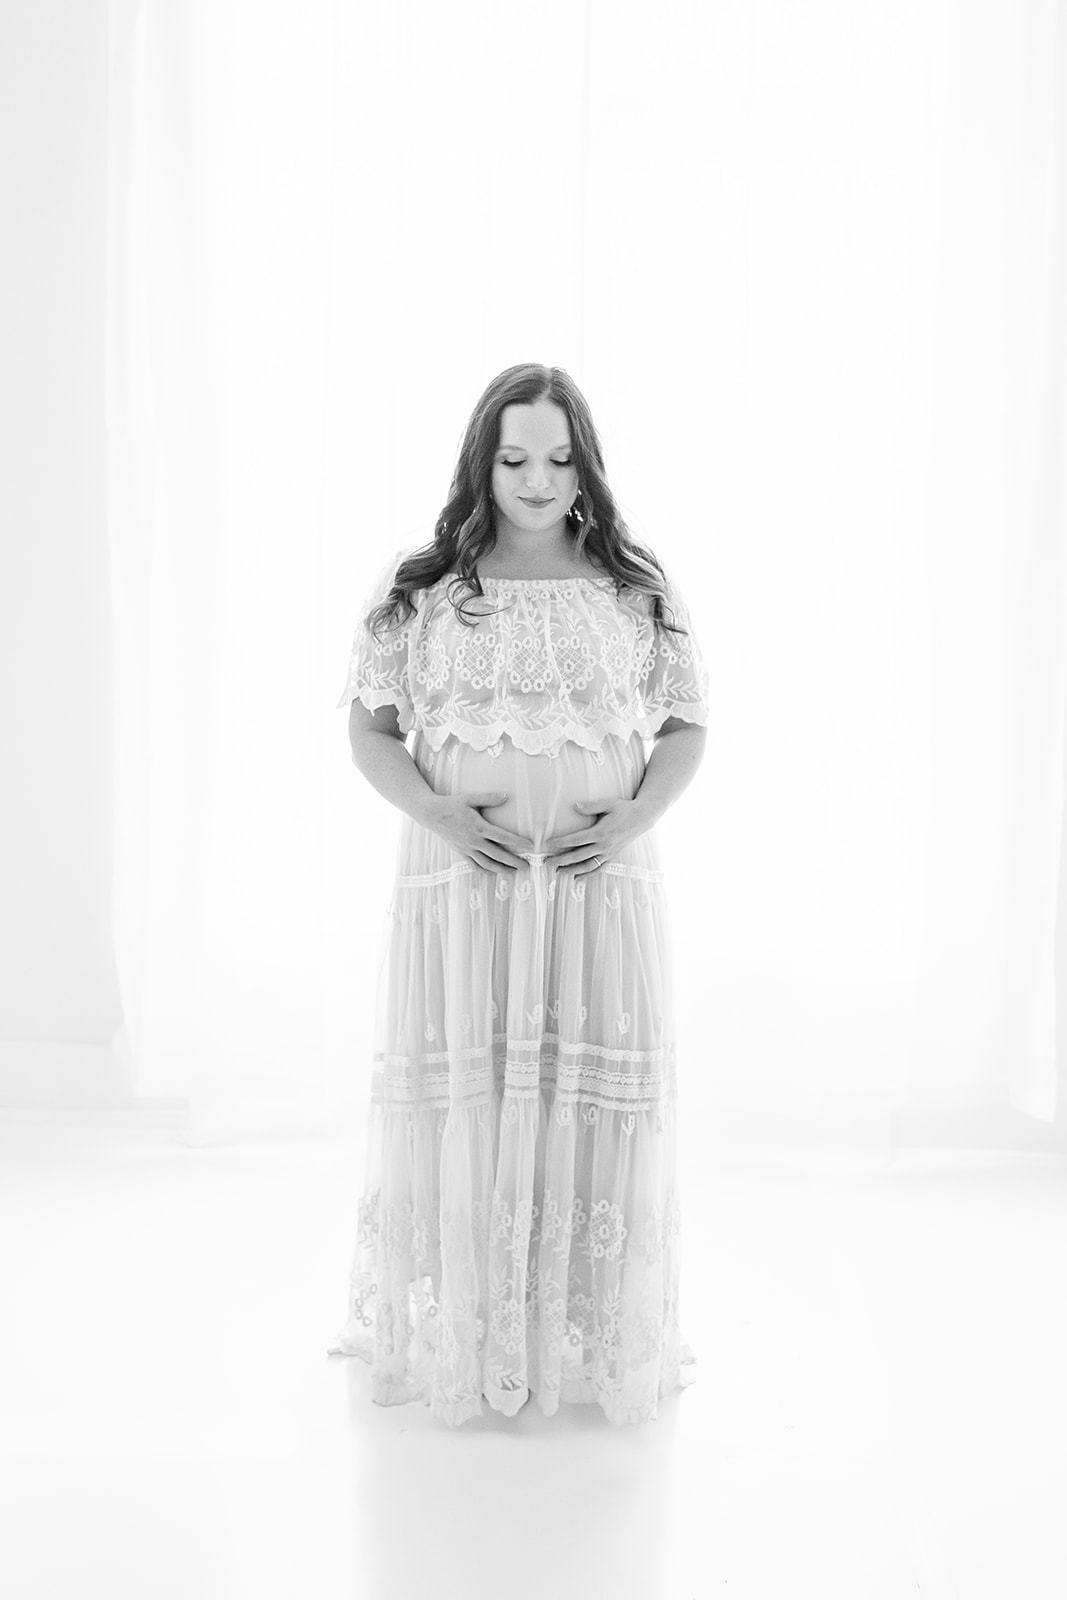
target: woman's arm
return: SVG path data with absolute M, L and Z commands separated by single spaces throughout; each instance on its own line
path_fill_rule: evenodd
M 654 747 L 649 757 L 644 775 L 634 800 L 648 810 L 651 826 L 683 792 L 694 776 L 704 756 L 708 728 L 679 718 L 669 718 L 655 735 Z
M 395 705 L 387 704 L 373 712 L 355 698 L 350 706 L 349 733 L 353 763 L 370 784 L 388 801 L 421 825 L 427 825 L 430 813 L 440 798 L 425 780 L 406 746 Z

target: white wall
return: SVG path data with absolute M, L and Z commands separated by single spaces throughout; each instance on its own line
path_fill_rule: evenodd
M 5 671 L 0 726 L 2 773 L 0 969 L 0 1103 L 97 1103 L 125 1096 L 110 1043 L 120 1020 L 109 919 L 110 867 L 108 589 L 106 549 L 104 370 L 107 0 L 8 0 L 0 10 L 0 172 L 2 176 L 2 295 L 0 301 L 3 470 L 0 479 L 5 582 L 0 587 L 0 641 Z
M 110 927 L 111 823 L 109 568 L 106 528 L 104 321 L 106 219 L 108 8 L 106 0 L 9 0 L 0 10 L 0 216 L 2 223 L 0 322 L 4 583 L 0 585 L 0 644 L 7 670 L 0 718 L 0 797 L 0 1104 L 116 1104 L 130 1097 L 112 1042 L 121 1022 Z M 1039 1126 L 1007 1110 L 904 1119 L 898 1131 L 904 1142 L 986 1143 L 1062 1149 L 1067 1115 L 1066 1095 L 1055 1126 Z M 1067 1062 L 1061 1040 L 1061 1077 Z

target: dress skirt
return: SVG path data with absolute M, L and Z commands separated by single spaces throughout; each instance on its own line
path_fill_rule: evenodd
M 574 810 L 574 801 L 633 797 L 647 764 L 642 736 L 607 737 L 595 751 L 567 741 L 556 754 L 526 754 L 505 737 L 482 752 L 453 737 L 435 751 L 418 729 L 409 747 L 420 772 L 435 792 L 509 796 L 481 813 L 534 842 L 522 867 L 499 874 L 469 860 L 438 835 L 404 815 L 378 975 L 367 1149 L 345 1323 L 329 1353 L 359 1356 L 370 1365 L 371 1400 L 384 1406 L 422 1400 L 438 1420 L 455 1426 L 490 1407 L 511 1416 L 532 1393 L 546 1416 L 563 1402 L 596 1403 L 616 1425 L 655 1419 L 659 1397 L 694 1380 L 695 1358 L 679 1329 L 679 1204 L 676 1161 L 676 1080 L 668 909 L 653 830 L 588 874 L 555 867 L 544 840 L 592 826 L 597 817 Z

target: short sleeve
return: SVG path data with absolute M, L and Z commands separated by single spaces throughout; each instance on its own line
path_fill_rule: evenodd
M 409 675 L 409 648 L 417 612 L 402 622 L 388 621 L 379 624 L 377 634 L 372 634 L 366 623 L 370 611 L 384 599 L 392 585 L 396 570 L 408 552 L 402 550 L 395 553 L 377 575 L 369 593 L 364 600 L 352 642 L 345 686 L 334 709 L 349 705 L 357 698 L 372 711 L 388 703 L 398 707 L 400 732 L 407 733 L 414 724 Z
M 684 597 L 673 575 L 665 567 L 667 619 L 688 632 L 679 635 L 656 627 L 651 647 L 643 665 L 641 694 L 645 716 L 656 731 L 670 718 L 677 717 L 706 727 L 709 720 L 709 689 L 708 674 Z

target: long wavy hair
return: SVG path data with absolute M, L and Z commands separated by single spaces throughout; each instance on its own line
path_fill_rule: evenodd
M 394 617 L 399 625 L 417 610 L 411 593 L 428 587 L 450 572 L 457 574 L 445 592 L 463 623 L 474 627 L 478 616 L 468 617 L 453 595 L 466 589 L 484 599 L 485 595 L 475 564 L 496 545 L 491 486 L 493 462 L 499 443 L 502 411 L 509 405 L 549 400 L 564 410 L 569 423 L 572 457 L 577 469 L 578 493 L 565 521 L 574 539 L 574 552 L 613 579 L 617 594 L 623 586 L 649 597 L 649 612 L 657 626 L 682 635 L 687 631 L 665 617 L 669 609 L 665 574 L 653 552 L 634 538 L 621 517 L 606 479 L 602 449 L 587 402 L 565 369 L 523 362 L 505 369 L 492 380 L 478 400 L 462 439 L 448 499 L 437 519 L 432 543 L 408 555 L 398 566 L 390 591 L 368 614 L 367 626 L 373 632 Z

